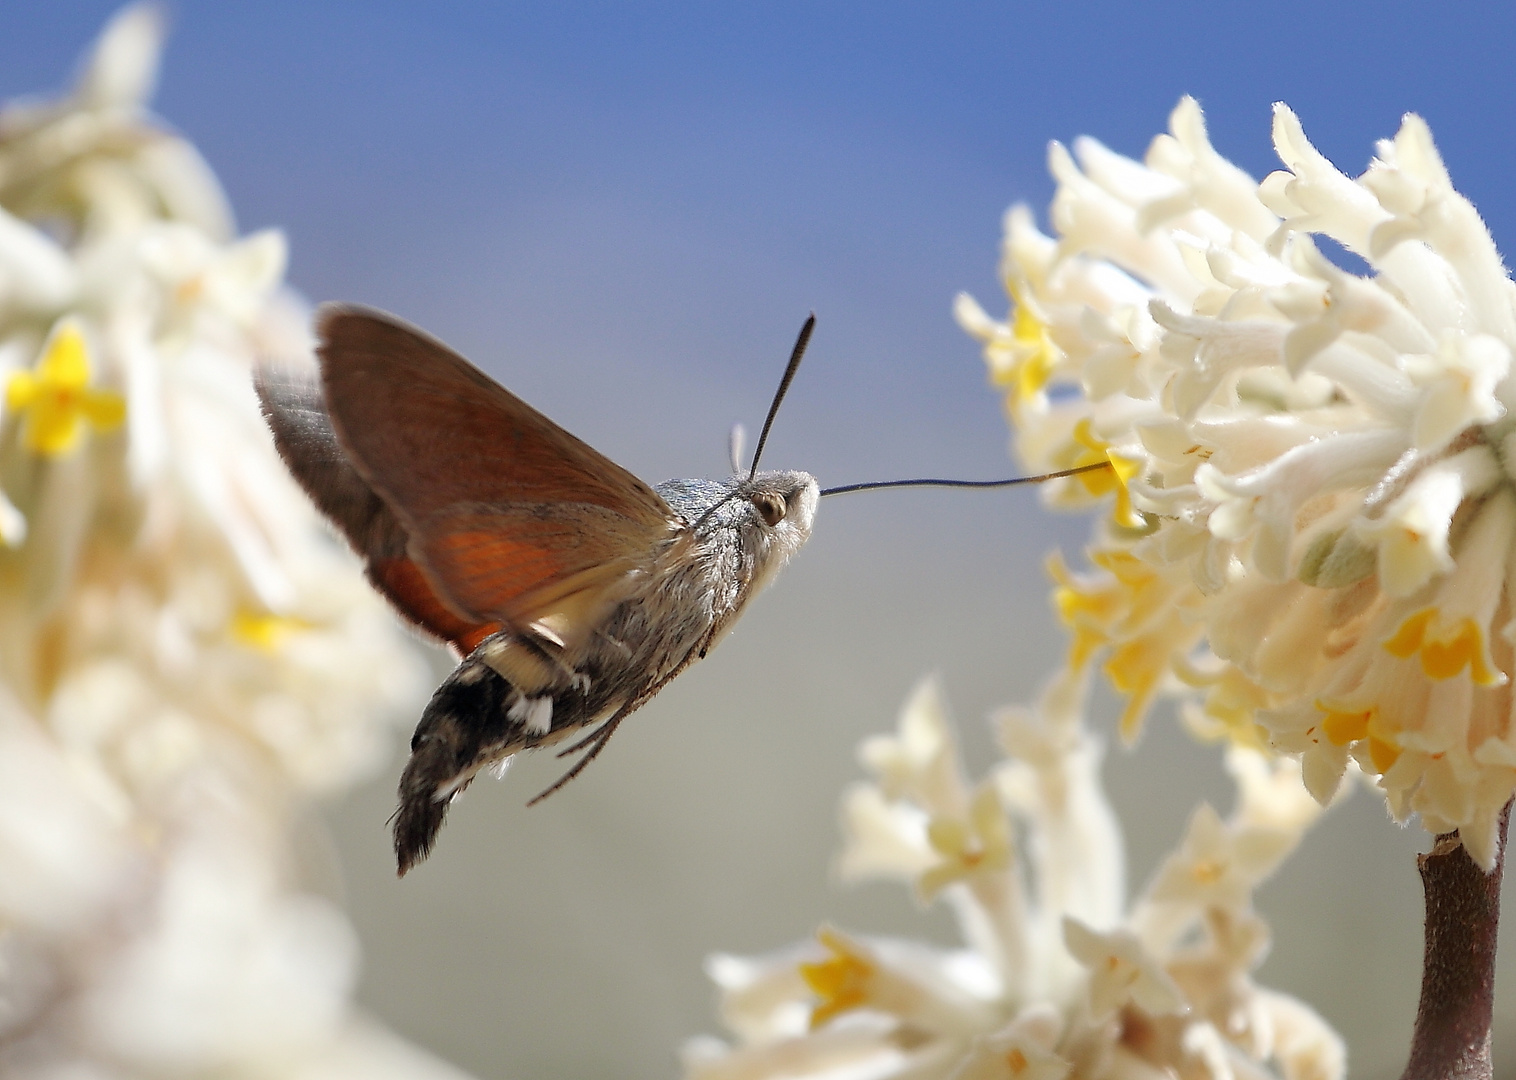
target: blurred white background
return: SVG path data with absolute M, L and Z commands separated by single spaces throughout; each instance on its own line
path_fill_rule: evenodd
M 561 423 L 646 479 L 723 473 L 729 425 L 757 426 L 799 323 L 814 308 L 819 331 L 768 449 L 767 464 L 811 470 L 826 484 L 909 475 L 1007 476 L 1007 433 L 974 346 L 951 322 L 950 299 L 962 288 L 1003 311 L 995 270 L 1001 213 L 1012 201 L 1046 204 L 1045 143 L 1085 133 L 1139 156 L 1183 92 L 1200 97 L 1216 147 L 1259 177 L 1271 169 L 1269 103 L 1289 100 L 1322 151 L 1355 174 L 1408 109 L 1427 116 L 1454 178 L 1509 248 L 1516 218 L 1507 194 L 1516 156 L 1501 111 L 1516 93 L 1508 52 L 1516 11 L 1477 3 L 1430 16 L 1423 6 L 1285 2 L 1269 5 L 767 4 L 207 3 L 178 3 L 157 108 L 200 146 L 225 183 L 244 229 L 281 225 L 292 243 L 291 279 L 311 300 L 346 299 L 388 308 L 440 335 Z M 404 881 L 395 880 L 385 827 L 400 759 L 353 796 L 310 825 L 313 868 L 334 848 L 343 871 L 323 882 L 352 912 L 366 955 L 360 1000 L 394 1027 L 483 1078 L 674 1076 L 679 1042 L 717 1027 L 700 961 L 711 950 L 763 951 L 808 935 L 824 919 L 856 930 L 950 939 L 943 912 L 920 913 L 895 886 L 838 887 L 830 875 L 838 805 L 860 737 L 886 728 L 919 675 L 941 671 L 976 770 L 993 759 L 983 716 L 996 705 L 1030 697 L 1064 647 L 1047 605 L 1042 557 L 1054 545 L 1076 554 L 1088 523 L 1045 515 L 1025 492 L 859 494 L 823 504 L 812 543 L 725 644 L 635 717 L 582 779 L 533 810 L 522 804 L 557 774 L 554 760 L 521 761 L 503 783 L 480 782 L 455 808 L 435 855 Z M 1348 1037 L 1356 1077 L 1398 1075 L 1416 1002 L 1421 908 L 1413 855 L 1422 837 L 1388 823 L 1380 801 L 1363 792 L 1332 813 L 1259 898 L 1277 939 L 1260 981 L 1304 996 Z M 1133 754 L 1113 747 L 1106 771 L 1129 838 L 1134 889 L 1173 842 L 1197 799 L 1228 800 L 1216 750 L 1190 744 L 1165 712 Z M 73 1 L 12 7 L 0 43 L 0 94 L 56 89 L 114 4 Z M 1500 1034 L 1516 1039 L 1516 952 L 1502 967 Z

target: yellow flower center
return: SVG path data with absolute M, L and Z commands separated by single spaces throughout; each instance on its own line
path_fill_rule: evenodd
M 1321 724 L 1323 733 L 1334 745 L 1344 746 L 1366 737 L 1368 733 L 1370 721 L 1374 714 L 1374 709 L 1357 712 L 1328 712 Z
M 1191 875 L 1198 884 L 1205 885 L 1212 885 L 1220 881 L 1225 874 L 1226 868 L 1225 864 L 1219 860 L 1209 859 L 1202 859 L 1196 861 L 1191 868 Z
M 812 1031 L 822 1026 L 838 1015 L 861 1006 L 867 1001 L 869 984 L 877 973 L 874 964 L 855 949 L 849 941 L 830 929 L 823 928 L 817 933 L 818 940 L 832 955 L 819 962 L 799 964 L 799 973 L 808 987 L 820 1000 L 813 1009 L 810 1024 Z
M 940 862 L 924 871 L 917 881 L 919 895 L 925 900 L 933 899 L 946 885 L 970 878 L 979 873 L 1003 870 L 1011 863 L 1011 837 L 1001 804 L 993 786 L 985 783 L 976 791 L 972 799 L 968 819 L 947 815 L 934 816 L 928 824 L 927 835 L 929 844 L 941 858 Z
M 1098 438 L 1093 432 L 1091 421 L 1086 417 L 1075 424 L 1073 437 L 1086 449 L 1075 457 L 1072 467 L 1076 468 L 1105 462 L 1112 467 L 1107 470 L 1096 470 L 1079 474 L 1078 479 L 1092 495 L 1099 497 L 1111 493 L 1115 495 L 1114 519 L 1118 525 L 1127 528 L 1141 528 L 1146 524 L 1145 519 L 1134 509 L 1128 487 L 1141 471 L 1141 463 L 1115 452 L 1111 445 Z
M 1384 648 L 1398 658 L 1407 659 L 1419 653 L 1423 672 L 1432 679 L 1446 679 L 1457 676 L 1467 665 L 1474 683 L 1484 686 L 1501 685 L 1503 675 L 1489 664 L 1482 629 L 1473 618 L 1464 618 L 1453 622 L 1451 637 L 1446 633 L 1434 636 L 1430 631 L 1439 611 L 1434 607 L 1417 612 L 1406 619 L 1392 637 L 1384 643 Z
M 1029 1062 L 1024 1053 L 1018 1048 L 1013 1048 L 1006 1054 L 1006 1062 L 1013 1075 L 1020 1075 L 1028 1068 Z
M 1140 730 L 1147 703 L 1169 666 L 1170 655 L 1161 640 L 1145 637 L 1139 637 L 1123 643 L 1113 650 L 1103 669 L 1112 686 L 1128 699 L 1118 723 L 1123 740 L 1131 744 Z
M 77 322 L 71 319 L 62 322 L 50 339 L 33 371 L 13 373 L 6 387 L 5 402 L 8 411 L 23 416 L 22 441 L 28 450 L 46 456 L 59 456 L 73 449 L 81 440 L 86 423 L 102 432 L 120 426 L 125 414 L 125 400 L 119 393 L 89 388 L 91 364 L 84 336 Z
M 1040 395 L 1047 383 L 1058 360 L 1058 350 L 1052 342 L 1046 324 L 1033 313 L 1015 286 L 1008 286 L 1013 305 L 1009 347 L 992 348 L 992 378 L 995 383 L 1009 388 L 1008 404 L 1011 409 Z
M 1370 759 L 1375 769 L 1382 775 L 1394 765 L 1401 752 L 1397 746 L 1377 736 L 1370 736 L 1369 741 Z
M 239 612 L 232 618 L 231 635 L 239 644 L 270 653 L 277 651 L 292 633 L 309 628 L 309 624 L 297 618 L 244 610 Z
M 1070 572 L 1056 552 L 1046 566 L 1055 583 L 1053 602 L 1061 620 L 1072 633 L 1069 664 L 1075 670 L 1082 669 L 1096 651 L 1109 641 L 1109 633 L 1104 629 L 1121 616 L 1122 608 L 1119 588 L 1090 586 Z
M 1058 557 L 1049 560 L 1048 569 L 1055 582 L 1054 601 L 1063 622 L 1072 631 L 1069 664 L 1075 671 L 1083 668 L 1101 647 L 1115 645 L 1102 669 L 1114 688 L 1128 699 L 1120 723 L 1123 736 L 1129 743 L 1138 733 L 1147 710 L 1176 655 L 1184 655 L 1199 633 L 1175 607 L 1175 589 L 1133 554 L 1123 551 L 1092 551 L 1092 561 L 1109 575 L 1078 576 L 1070 572 Z
M 1322 733 L 1333 745 L 1344 746 L 1366 739 L 1371 763 L 1380 774 L 1386 772 L 1400 756 L 1401 750 L 1390 733 L 1380 730 L 1378 708 L 1358 711 L 1334 710 L 1317 701 L 1317 707 L 1326 714 L 1320 724 Z
M 205 291 L 205 282 L 203 274 L 194 274 L 178 284 L 174 291 L 174 297 L 176 302 L 182 305 L 188 305 L 198 300 Z

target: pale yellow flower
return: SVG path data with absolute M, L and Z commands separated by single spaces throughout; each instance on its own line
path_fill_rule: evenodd
M 1339 1080 L 1345 1072 L 1342 1042 L 1307 1006 L 1255 986 L 1251 977 L 1267 950 L 1268 928 L 1251 907 L 1252 893 L 1320 812 L 1292 766 L 1237 752 L 1233 762 L 1242 805 L 1227 821 L 1203 806 L 1182 845 L 1135 905 L 1125 898 L 1119 828 L 1098 782 L 1098 752 L 1083 725 L 1085 676 L 1067 670 L 1051 679 L 1036 707 L 1007 709 L 996 717 L 1003 743 L 1013 757 L 993 770 L 992 782 L 967 783 L 938 686 L 928 680 L 911 695 L 894 735 L 869 739 L 863 756 L 877 782 L 852 788 L 846 799 L 847 868 L 913 882 L 923 903 L 939 896 L 951 904 L 967 948 L 950 949 L 821 929 L 817 943 L 753 959 L 718 956 L 707 967 L 722 993 L 722 1018 L 736 1040 L 697 1039 L 684 1052 L 689 1080 L 820 1080 L 837 1076 L 922 1080 L 1148 1080 L 1161 1075 Z
M 1072 956 L 1087 968 L 1090 974 L 1090 1007 L 1096 1018 L 1105 1018 L 1129 1003 L 1135 1004 L 1145 1012 L 1156 1016 L 1184 1012 L 1185 1002 L 1172 980 L 1155 959 L 1146 952 L 1137 937 L 1128 931 L 1096 932 L 1075 919 L 1065 918 L 1063 928 L 1064 941 Z
M 1482 863 L 1491 864 L 1493 821 L 1516 787 L 1512 766 L 1510 584 L 1516 577 L 1516 486 L 1509 472 L 1516 292 L 1476 211 L 1454 188 L 1423 121 L 1411 115 L 1359 178 L 1346 177 L 1311 146 L 1292 111 L 1276 107 L 1273 141 L 1285 168 L 1256 183 L 1211 148 L 1197 104 L 1184 99 L 1140 163 L 1084 138 L 1049 155 L 1058 190 L 1050 213 L 1056 236 L 1043 236 L 1024 209 L 1008 214 L 1004 274 L 1013 309 L 1003 324 L 960 298 L 959 321 L 985 345 L 992 377 L 1005 375 L 1005 342 L 1027 340 L 1027 319 L 1055 350 L 1046 382 L 1063 390 L 1009 401 L 1018 447 L 1033 470 L 1056 469 L 1099 446 L 1127 466 L 1106 481 L 1116 522 L 1097 531 L 1088 573 L 1055 568 L 1057 606 L 1073 634 L 1071 663 L 1099 663 L 1127 701 L 1121 730 L 1132 737 L 1159 694 L 1173 690 L 1193 700 L 1192 725 L 1301 755 L 1312 794 L 1329 800 L 1350 760 L 1379 782 L 1396 817 L 1418 812 L 1429 829 L 1461 828 Z M 1334 264 L 1314 237 L 1326 237 L 1368 264 L 1362 276 Z M 1090 501 L 1065 482 L 1049 494 L 1055 504 L 1076 507 Z
M 284 242 L 276 232 L 235 240 L 220 189 L 191 146 L 147 114 L 162 25 L 156 8 L 132 7 L 111 21 L 72 92 L 58 101 L 8 108 L 0 119 L 0 370 L 7 372 L 0 444 L 0 1064 L 4 1075 L 419 1077 L 447 1080 L 459 1074 L 360 1017 L 353 1005 L 358 943 L 342 911 L 291 880 L 293 829 L 318 795 L 346 788 L 377 766 L 424 689 L 425 663 L 283 468 L 264 427 L 250 381 L 256 357 L 309 350 L 305 308 L 282 288 Z
M 1073 1066 L 1053 1050 L 1060 1033 L 1061 1021 L 1051 1010 L 1028 1009 L 1002 1031 L 976 1039 L 965 1057 L 957 1066 L 951 1080 L 1064 1080 L 1073 1070 Z
M 918 887 L 923 898 L 930 900 L 949 884 L 970 879 L 981 874 L 995 874 L 1009 868 L 1013 857 L 1011 832 L 994 783 L 983 783 L 974 791 L 967 816 L 940 816 L 932 818 L 927 824 L 927 840 L 940 861 L 927 868 L 918 879 Z
M 1193 814 L 1182 846 L 1161 865 L 1148 897 L 1155 903 L 1179 903 L 1236 912 L 1249 905 L 1254 888 L 1274 871 L 1298 840 L 1298 829 L 1282 829 L 1226 824 L 1208 804 L 1201 804 Z

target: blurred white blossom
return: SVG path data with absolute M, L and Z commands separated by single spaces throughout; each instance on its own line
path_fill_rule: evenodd
M 1298 763 L 1234 747 L 1228 761 L 1239 787 L 1238 809 L 1225 820 L 1205 804 L 1197 809 L 1187 835 L 1134 905 L 1126 905 L 1120 828 L 1098 782 L 1099 752 L 1083 723 L 1085 675 L 1066 671 L 1053 678 L 1036 709 L 1006 709 L 996 720 L 1007 759 L 977 786 L 965 779 L 941 693 L 930 680 L 919 687 L 903 711 L 897 734 L 867 740 L 860 754 L 875 779 L 850 791 L 843 802 L 847 844 L 840 863 L 845 877 L 892 877 L 912 884 L 922 901 L 940 895 L 954 907 L 966 947 L 954 950 L 821 928 L 814 943 L 758 958 L 712 957 L 707 970 L 722 992 L 722 1018 L 736 1040 L 696 1039 L 684 1053 L 688 1080 L 759 1080 L 765 1078 L 960 1080 L 1145 1080 L 1166 1075 L 1191 1080 L 1341 1080 L 1346 1057 L 1341 1039 L 1305 1004 L 1255 985 L 1250 977 L 1268 949 L 1268 928 L 1252 907 L 1252 891 L 1295 846 L 1320 809 L 1302 791 Z
M 357 945 L 341 910 L 303 887 L 292 840 L 315 796 L 345 789 L 379 762 L 393 731 L 424 691 L 425 664 L 285 472 L 264 429 L 250 382 L 255 357 L 309 352 L 306 312 L 282 286 L 285 240 L 273 230 L 238 239 L 221 189 L 194 149 L 147 113 L 162 31 L 159 11 L 138 5 L 113 18 L 68 95 L 0 112 L 0 878 L 0 1072 L 9 1077 L 446 1077 L 458 1074 L 365 1021 L 351 1006 Z
M 1041 234 L 1023 206 L 1008 214 L 1002 272 L 1014 309 L 1003 324 L 960 296 L 958 318 L 983 343 L 1025 457 L 1039 471 L 1108 459 L 1116 468 L 1062 482 L 1053 499 L 1075 507 L 1114 494 L 1113 515 L 1096 535 L 1086 573 L 1054 564 L 1057 606 L 1074 635 L 1072 662 L 1079 667 L 1103 655 L 1105 673 L 1128 700 L 1123 731 L 1133 737 L 1157 693 L 1180 689 L 1201 701 L 1189 715 L 1200 726 L 1301 756 L 1309 790 L 1328 800 L 1352 761 L 1377 780 L 1397 820 L 1416 812 L 1430 832 L 1459 830 L 1472 855 L 1488 869 L 1495 857 L 1497 815 L 1516 790 L 1511 583 L 1516 580 L 1516 487 L 1512 470 L 1516 291 L 1476 210 L 1453 187 L 1423 120 L 1411 114 L 1357 179 L 1342 174 L 1309 143 L 1294 112 L 1276 105 L 1273 141 L 1285 168 L 1256 183 L 1211 148 L 1197 103 L 1185 98 L 1140 163 L 1086 139 L 1052 149 L 1054 237 Z

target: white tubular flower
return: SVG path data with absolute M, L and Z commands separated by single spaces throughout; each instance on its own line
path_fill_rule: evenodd
M 1063 941 L 1070 954 L 1090 971 L 1089 1005 L 1093 1016 L 1103 1019 L 1129 1004 L 1153 1015 L 1177 1014 L 1185 1010 L 1184 1000 L 1177 988 L 1156 960 L 1147 953 L 1136 936 L 1125 929 L 1100 934 L 1075 919 L 1065 917 L 1063 925 Z
M 237 240 L 218 185 L 191 146 L 155 122 L 144 105 L 156 72 L 161 22 L 154 8 L 129 7 L 110 23 L 71 95 L 0 114 L 0 846 L 0 1074 L 15 1076 L 457 1077 L 455 1072 L 360 1019 L 352 1004 L 357 942 L 340 910 L 295 885 L 292 829 L 314 796 L 347 788 L 379 762 L 395 721 L 411 711 L 424 691 L 425 664 L 285 472 L 265 431 L 250 381 L 257 356 L 310 350 L 304 310 L 282 287 L 284 239 L 273 231 Z
M 1023 971 L 1026 952 L 1034 947 L 1023 918 L 1026 900 L 1020 876 L 1006 872 L 1015 865 L 1011 834 L 997 787 L 990 781 L 971 788 L 964 775 L 946 705 L 935 678 L 919 683 L 901 714 L 896 735 L 869 737 L 860 748 L 860 760 L 876 775 L 876 784 L 855 786 L 845 800 L 848 841 L 838 865 L 848 877 L 907 877 L 924 903 L 945 891 L 964 923 L 965 932 L 986 955 L 998 956 L 997 969 L 1003 972 Z M 895 853 L 891 862 L 883 854 L 892 847 Z
M 736 1044 L 704 1037 L 685 1047 L 686 1076 L 692 1080 L 867 1077 L 873 1080 L 1147 1080 L 1165 1075 L 1340 1080 L 1345 1066 L 1342 1042 L 1307 1005 L 1257 987 L 1250 977 L 1267 952 L 1268 928 L 1251 908 L 1252 893 L 1321 812 L 1301 788 L 1295 763 L 1270 761 L 1256 752 L 1232 751 L 1240 805 L 1228 820 L 1202 806 L 1183 844 L 1133 908 L 1125 903 L 1119 828 L 1098 782 L 1098 755 L 1082 719 L 1086 676 L 1067 670 L 1051 680 L 1037 707 L 1004 710 L 997 722 L 1011 759 L 994 770 L 994 785 L 965 780 L 939 688 L 929 679 L 911 696 L 895 735 L 866 740 L 863 757 L 879 778 L 847 795 L 845 868 L 912 881 L 923 902 L 939 894 L 953 904 L 967 948 L 953 950 L 820 929 L 816 942 L 755 959 L 714 957 L 707 970 L 722 992 L 722 1017 Z M 893 826 L 899 834 L 887 845 L 879 837 Z
M 1240 822 L 1224 822 L 1208 804 L 1202 803 L 1193 813 L 1182 845 L 1163 862 L 1150 886 L 1139 914 L 1147 940 L 1156 946 L 1169 943 L 1169 938 L 1188 928 L 1197 909 L 1230 918 L 1245 914 L 1250 909 L 1252 893 L 1282 862 L 1300 839 L 1300 827 L 1255 826 Z
M 1512 351 L 1516 344 L 1516 292 L 1476 211 L 1453 187 L 1424 122 L 1410 115 L 1360 178 L 1346 177 L 1312 147 L 1291 110 L 1276 106 L 1273 141 L 1285 168 L 1256 183 L 1218 156 L 1208 141 L 1198 104 L 1185 98 L 1140 163 L 1085 140 L 1052 150 L 1054 237 L 1041 234 L 1024 208 L 1008 215 L 1003 273 L 1014 311 L 1002 324 L 964 297 L 956 305 L 963 328 L 981 341 L 1031 469 L 1052 471 L 1108 456 L 1114 469 L 1059 482 L 1051 501 L 1075 507 L 1112 494 L 1114 519 L 1097 533 L 1088 575 L 1055 568 L 1058 607 L 1074 634 L 1071 662 L 1079 668 L 1103 654 L 1105 671 L 1129 702 L 1122 733 L 1133 738 L 1157 693 L 1171 689 L 1198 699 L 1197 722 L 1225 727 L 1240 743 L 1301 753 L 1310 791 L 1329 800 L 1350 759 L 1378 781 L 1397 817 L 1417 811 L 1430 829 L 1460 829 L 1483 866 L 1492 866 L 1494 817 L 1516 789 L 1511 591 L 1516 568 L 1516 426 Z M 1327 250 L 1345 250 L 1361 274 L 1336 264 Z

